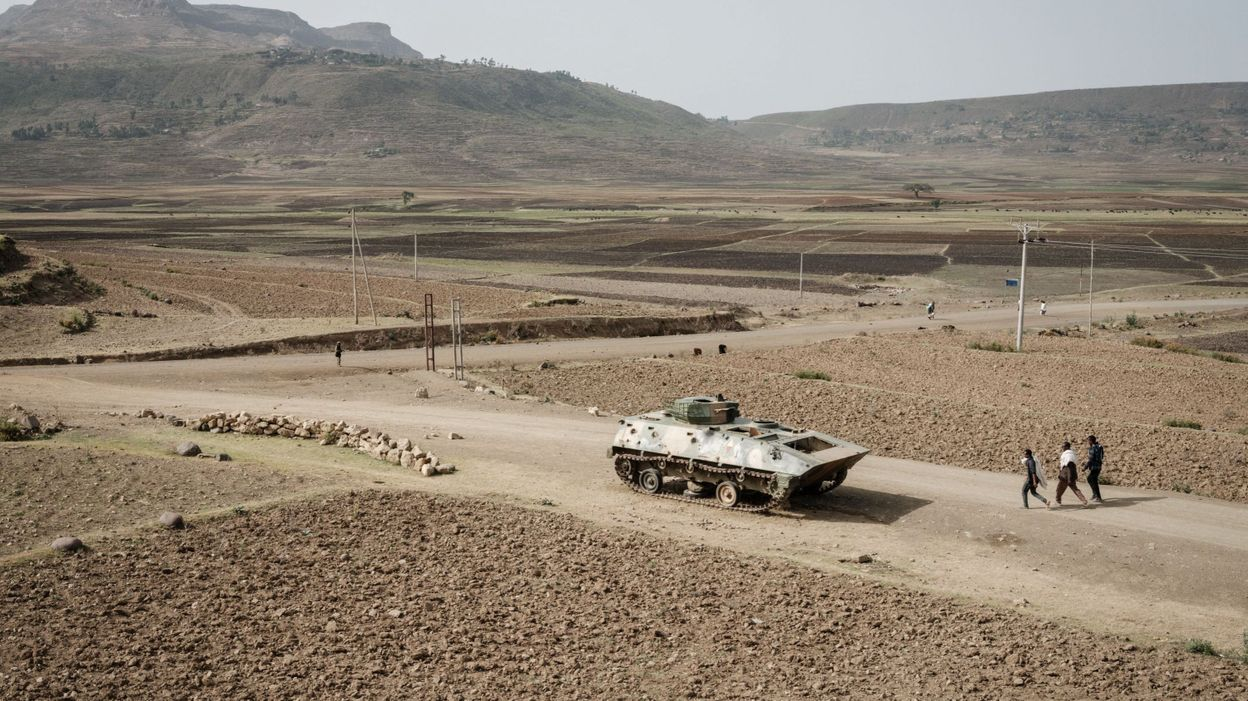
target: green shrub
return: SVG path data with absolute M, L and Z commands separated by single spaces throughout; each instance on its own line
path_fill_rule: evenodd
M 1185 644 L 1185 648 L 1187 652 L 1191 653 L 1214 656 L 1219 655 L 1210 641 L 1201 639 L 1190 639 Z
M 968 349 L 998 352 L 1013 352 L 1014 349 L 997 341 L 986 342 L 980 341 L 974 341 L 967 345 Z
M 824 372 L 809 370 L 800 370 L 792 374 L 797 378 L 805 380 L 813 380 L 830 381 L 832 378 Z
M 29 440 L 31 436 L 23 426 L 6 419 L 0 419 L 0 442 L 19 441 Z
M 1164 421 L 1163 425 L 1168 427 L 1201 430 L 1202 428 L 1202 424 L 1198 422 L 1184 419 L 1171 418 Z
M 1239 429 L 1238 428 L 1237 434 L 1238 432 L 1241 436 L 1242 435 L 1248 436 L 1248 427 L 1243 427 Z
M 1171 487 L 1172 491 L 1180 492 L 1182 493 L 1189 494 L 1193 491 L 1191 486 L 1189 484 L 1182 482 L 1174 482 Z
M 1244 362 L 1239 356 L 1218 352 L 1210 352 L 1208 355 L 1210 358 L 1224 362 L 1235 363 L 1240 363 Z
M 1144 325 L 1135 312 L 1131 312 L 1125 316 L 1125 324 L 1128 329 L 1136 329 L 1143 328 Z
M 95 316 L 89 311 L 79 309 L 68 312 L 60 318 L 59 324 L 62 328 L 64 333 L 75 334 L 84 332 L 92 328 L 95 323 Z
M 1142 337 L 1137 337 L 1131 340 L 1132 345 L 1159 349 L 1165 346 L 1163 342 L 1155 338 L 1147 336 Z

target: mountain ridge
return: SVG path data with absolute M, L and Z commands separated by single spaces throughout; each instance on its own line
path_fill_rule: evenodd
M 1093 88 L 915 103 L 880 103 L 845 106 L 823 110 L 763 114 L 735 123 L 739 132 L 766 143 L 809 149 L 857 149 L 899 154 L 997 152 L 1019 155 L 1039 153 L 1056 154 L 1093 153 L 1116 158 L 1159 156 L 1182 159 L 1231 158 L 1248 162 L 1248 82 L 1229 82 Z
M 341 49 L 407 59 L 420 59 L 422 54 L 393 36 L 388 25 L 376 22 L 317 29 L 292 12 L 227 4 L 194 5 L 184 0 L 37 0 L 31 5 L 16 5 L 0 16 L 0 49 L 44 55 L 79 51 L 87 47 L 106 47 L 115 51 L 145 52 L 195 49 L 217 51 L 275 48 Z

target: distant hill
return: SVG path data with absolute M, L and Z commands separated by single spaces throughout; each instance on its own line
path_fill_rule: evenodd
M 445 61 L 390 59 L 335 50 L 270 49 L 262 52 L 188 56 L 109 54 L 66 62 L 0 59 L 0 163 L 27 182 L 153 178 L 198 181 L 238 176 L 289 180 L 363 182 L 479 181 L 505 179 L 606 180 L 714 180 L 763 176 L 770 178 L 825 172 L 829 159 L 781 152 L 754 144 L 728 127 L 674 106 L 578 79 L 564 72 L 548 73 Z
M 911 155 L 980 156 L 997 154 L 1025 158 L 1050 157 L 1058 164 L 1065 155 L 1086 159 L 1149 161 L 1153 160 L 1248 164 L 1248 83 L 1216 83 L 1077 90 L 1010 96 L 905 104 L 868 104 L 817 111 L 767 114 L 737 123 L 739 131 L 762 142 L 817 150 L 836 149 Z
M 183 0 L 38 0 L 31 5 L 17 5 L 0 15 L 0 47 L 23 50 L 27 56 L 65 55 L 67 50 L 150 52 L 176 50 L 207 50 L 224 51 L 281 47 L 330 49 L 335 48 L 402 58 L 420 58 L 420 53 L 392 36 L 387 25 L 371 23 L 322 30 L 313 27 L 293 12 L 231 5 L 193 5 Z

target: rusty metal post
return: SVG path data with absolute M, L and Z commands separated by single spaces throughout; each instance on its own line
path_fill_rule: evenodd
M 424 310 L 425 328 L 424 332 L 426 363 L 426 369 L 429 371 L 436 371 L 434 331 L 434 318 L 433 295 L 427 292 L 424 297 Z

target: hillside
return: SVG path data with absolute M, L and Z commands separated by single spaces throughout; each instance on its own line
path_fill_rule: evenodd
M 868 104 L 819 111 L 766 114 L 736 124 L 737 130 L 759 141 L 817 150 L 840 149 L 896 154 L 956 157 L 1003 155 L 1028 159 L 1047 158 L 1056 164 L 1092 160 L 1127 162 L 1147 161 L 1233 165 L 1248 165 L 1248 83 L 1220 83 L 1095 89 L 910 104 Z
M 0 159 L 23 174 L 23 181 L 95 181 L 119 178 L 174 178 L 182 181 L 241 176 L 306 181 L 424 181 L 545 178 L 606 180 L 705 179 L 821 172 L 827 159 L 771 153 L 729 129 L 674 106 L 580 80 L 564 72 L 547 73 L 429 60 L 393 60 L 338 51 L 269 50 L 265 52 L 212 56 L 105 55 L 69 64 L 0 61 Z
M 272 48 L 336 48 L 401 58 L 419 58 L 421 54 L 392 36 L 388 26 L 376 22 L 317 30 L 293 12 L 231 5 L 193 5 L 183 0 L 38 0 L 30 5 L 15 5 L 0 15 L 0 52 L 27 57 L 66 57 L 85 50 L 91 54 L 105 47 L 110 51 L 157 52 L 196 50 L 225 51 Z

